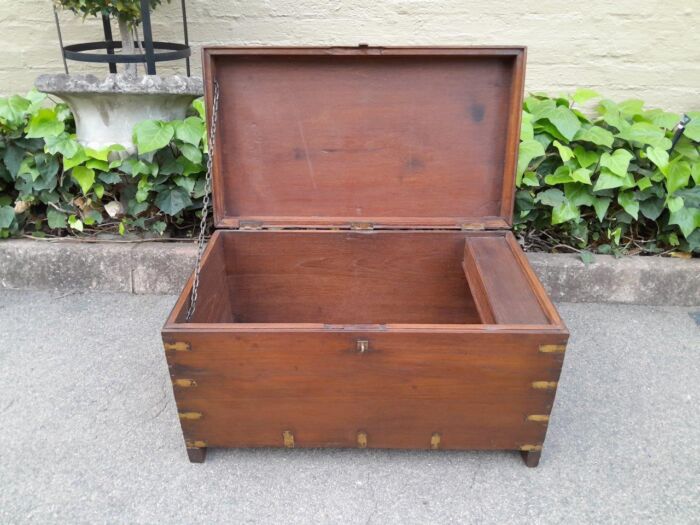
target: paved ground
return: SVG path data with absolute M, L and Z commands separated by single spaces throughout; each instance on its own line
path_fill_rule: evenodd
M 158 332 L 175 297 L 116 294 L 65 295 L 40 292 L 2 292 L 0 304 L 0 523 L 375 523 L 700 523 L 700 330 L 691 314 L 700 308 L 562 304 L 559 308 L 573 332 L 541 467 L 527 470 L 515 453 L 450 453 L 367 451 L 212 450 L 205 465 L 191 465 L 186 460 Z

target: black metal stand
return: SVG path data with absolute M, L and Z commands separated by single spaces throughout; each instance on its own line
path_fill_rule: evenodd
M 101 42 L 91 42 L 68 45 L 63 45 L 58 15 L 55 19 L 66 73 L 68 73 L 67 59 L 81 62 L 102 63 L 108 63 L 110 73 L 117 73 L 116 64 L 121 63 L 145 63 L 147 75 L 156 75 L 156 62 L 185 59 L 187 76 L 190 76 L 190 62 L 191 50 L 189 46 L 185 0 L 181 0 L 181 6 L 184 34 L 184 44 L 169 42 L 153 41 L 149 0 L 141 0 L 141 22 L 143 26 L 143 40 L 137 43 L 143 49 L 143 53 L 131 54 L 116 54 L 114 50 L 122 47 L 122 43 L 113 40 L 112 32 L 109 17 L 103 15 L 102 20 L 105 40 Z M 89 52 L 103 49 L 106 54 Z

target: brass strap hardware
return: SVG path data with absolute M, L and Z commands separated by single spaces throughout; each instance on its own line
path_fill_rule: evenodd
M 294 448 L 295 446 L 295 441 L 293 433 L 291 431 L 285 430 L 287 431 L 284 431 L 282 435 L 283 435 L 284 446 L 287 448 Z
M 539 346 L 539 352 L 544 353 L 564 353 L 566 349 L 566 345 L 558 344 L 546 344 Z
M 369 350 L 369 341 L 367 340 L 357 340 L 356 345 L 357 351 L 362 354 L 367 353 Z
M 350 224 L 350 229 L 353 230 L 372 230 L 374 229 L 374 225 L 372 223 L 362 222 L 354 222 Z
M 177 387 L 183 388 L 187 388 L 197 386 L 197 384 L 195 380 L 189 379 L 174 379 L 173 381 L 173 385 Z
M 430 442 L 430 449 L 432 450 L 436 450 L 440 448 L 441 438 L 441 434 L 436 432 L 432 434 Z
M 542 449 L 542 445 L 526 444 L 519 446 L 519 450 L 528 452 L 537 451 L 541 451 Z
M 202 417 L 202 413 L 196 412 L 179 412 L 178 414 L 180 419 L 183 420 L 197 420 L 201 418 Z
M 358 447 L 361 448 L 367 448 L 367 436 L 366 432 L 362 431 L 361 431 L 357 433 L 357 439 Z
M 532 388 L 536 389 L 545 390 L 553 390 L 557 388 L 558 382 L 556 381 L 536 381 L 531 384 Z
M 184 342 L 177 342 L 173 343 L 164 343 L 164 347 L 166 351 L 190 351 L 191 347 L 190 343 Z
M 203 441 L 199 440 L 186 440 L 186 448 L 205 448 L 207 447 L 207 443 Z
M 526 421 L 547 423 L 549 420 L 549 415 L 533 414 L 534 415 L 529 415 L 526 417 Z

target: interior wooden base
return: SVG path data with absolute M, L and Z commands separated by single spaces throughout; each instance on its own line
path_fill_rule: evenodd
M 544 325 L 558 323 L 558 317 L 510 232 L 404 231 L 351 232 L 347 231 L 217 231 L 210 242 L 203 261 L 197 307 L 192 323 L 316 324 L 331 325 L 445 325 L 512 324 Z M 184 323 L 191 290 L 191 281 L 186 287 L 170 319 L 170 323 Z

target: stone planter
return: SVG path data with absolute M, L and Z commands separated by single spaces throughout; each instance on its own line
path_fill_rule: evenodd
M 101 149 L 114 144 L 122 144 L 130 154 L 136 152 L 132 138 L 133 127 L 139 122 L 148 119 L 169 120 L 183 119 L 191 102 L 203 93 L 202 79 L 182 76 L 167 77 L 151 76 L 134 77 L 122 74 L 108 75 L 104 81 L 92 75 L 76 75 L 52 74 L 39 76 L 35 83 L 38 90 L 59 97 L 69 105 L 75 118 L 78 141 L 85 146 L 95 149 Z

